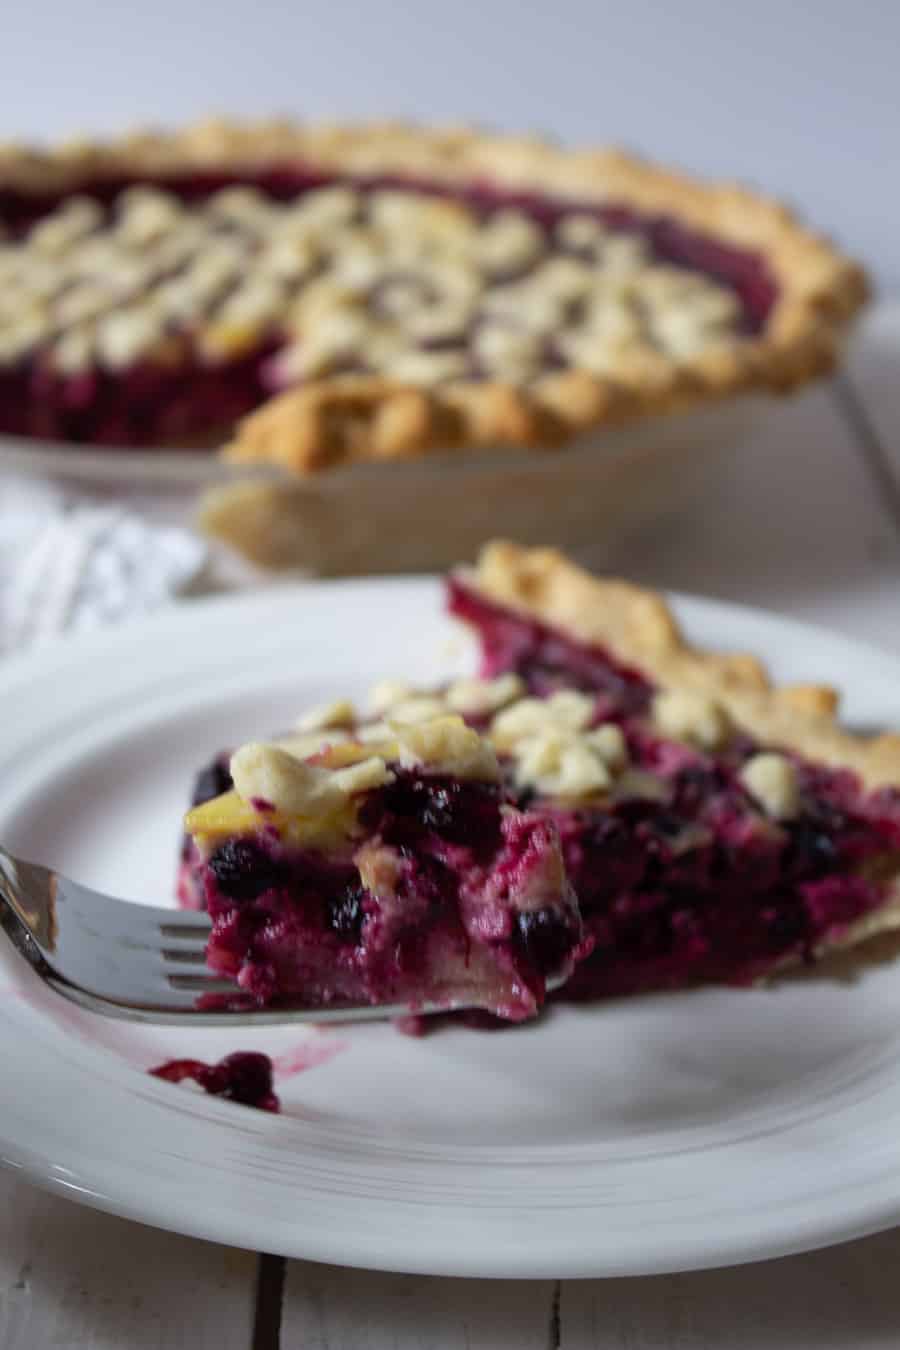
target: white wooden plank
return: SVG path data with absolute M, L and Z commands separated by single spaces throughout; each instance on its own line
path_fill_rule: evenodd
M 0 1175 L 0 1350 L 126 1350 L 250 1350 L 253 1332 L 256 1260 L 252 1254 L 172 1235 L 97 1212 L 40 1192 L 5 1174 Z
M 900 541 L 831 388 L 820 385 L 801 396 L 766 406 L 750 441 L 723 452 L 720 464 L 712 466 L 702 494 L 681 512 L 645 528 L 601 558 L 602 567 L 653 585 L 710 595 L 769 608 L 795 617 L 828 625 L 900 651 Z
M 890 464 L 900 489 L 900 298 L 895 297 L 876 306 L 863 325 L 848 354 L 847 371 L 851 385 L 859 398 L 886 460 Z
M 382 1274 L 295 1262 L 287 1264 L 280 1350 L 413 1350 L 548 1350 L 554 1286 L 550 1281 L 527 1282 L 456 1280 Z
M 641 1279 L 575 1282 L 563 1285 L 560 1310 L 561 1350 L 823 1350 L 895 1350 L 900 1341 L 900 1302 L 897 1297 L 897 1268 L 900 1257 L 900 1229 L 887 1234 L 810 1255 L 725 1270 Z

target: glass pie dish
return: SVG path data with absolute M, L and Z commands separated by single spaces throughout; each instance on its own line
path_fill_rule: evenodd
M 0 457 L 9 467 L 110 484 L 135 483 L 184 497 L 188 484 L 213 484 L 200 515 L 206 529 L 259 564 L 326 571 L 442 567 L 496 531 L 577 548 L 674 500 L 712 446 L 727 446 L 761 394 L 793 390 L 833 369 L 849 326 L 868 296 L 864 270 L 776 203 L 730 184 L 706 184 L 612 150 L 566 148 L 467 128 L 220 123 L 45 149 L 13 144 L 0 152 Z

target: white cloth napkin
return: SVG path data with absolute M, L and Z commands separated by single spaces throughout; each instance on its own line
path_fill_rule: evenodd
M 150 522 L 121 504 L 93 499 L 45 482 L 0 479 L 0 656 L 39 643 L 65 632 L 82 632 L 149 611 L 175 597 L 200 572 L 208 553 L 202 541 L 186 529 Z

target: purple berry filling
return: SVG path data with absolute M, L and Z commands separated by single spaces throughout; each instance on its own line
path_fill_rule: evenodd
M 140 361 L 125 372 L 112 374 L 96 369 L 71 377 L 54 370 L 40 353 L 0 372 L 0 432 L 101 446 L 210 445 L 272 393 L 271 358 L 283 344 L 280 334 L 273 333 L 249 354 L 215 364 L 204 361 L 186 332 L 176 361 Z M 252 185 L 276 200 L 287 201 L 337 181 L 348 181 L 364 192 L 393 186 L 412 192 L 460 199 L 483 215 L 511 206 L 526 212 L 548 233 L 567 213 L 592 214 L 611 229 L 645 238 L 655 258 L 708 276 L 733 289 L 742 306 L 744 331 L 750 336 L 763 330 L 779 292 L 763 255 L 734 247 L 665 216 L 645 216 L 624 205 L 566 201 L 533 193 L 516 193 L 485 181 L 459 188 L 397 176 L 348 180 L 296 165 L 282 165 L 251 173 L 195 173 L 138 181 L 165 188 L 186 201 L 202 200 L 220 189 L 235 185 Z M 64 194 L 24 193 L 8 188 L 0 190 L 0 227 L 15 238 L 61 204 Z M 117 195 L 137 181 L 124 176 L 109 176 L 80 183 L 77 190 L 111 207 Z M 558 364 L 550 347 L 545 357 L 549 368 Z
M 643 719 L 653 692 L 652 684 L 638 672 L 623 666 L 600 647 L 581 644 L 537 622 L 490 603 L 456 578 L 449 583 L 449 610 L 477 629 L 482 648 L 482 674 L 491 677 L 512 670 L 524 678 L 531 693 L 542 697 L 561 685 L 597 693 L 596 722 L 615 721 L 625 733 L 632 768 L 652 776 L 655 791 L 597 806 L 571 807 L 537 799 L 531 790 L 519 795 L 519 804 L 552 819 L 559 829 L 568 875 L 574 887 L 592 950 L 557 997 L 580 999 L 712 981 L 747 983 L 785 960 L 812 958 L 821 942 L 838 940 L 852 923 L 883 903 L 886 888 L 873 861 L 900 854 L 900 790 L 865 792 L 854 774 L 796 759 L 802 806 L 796 819 L 777 823 L 762 816 L 737 776 L 744 762 L 763 748 L 748 737 L 736 738 L 722 754 L 708 755 L 653 737 Z
M 583 938 L 578 913 L 568 887 L 561 888 L 557 833 L 550 821 L 509 809 L 497 785 L 397 769 L 394 783 L 369 793 L 359 807 L 361 850 L 344 857 L 284 843 L 271 828 L 221 842 L 205 860 L 193 854 L 182 867 L 182 893 L 202 902 L 214 921 L 207 957 L 213 970 L 236 979 L 241 991 L 261 1003 L 292 1000 L 312 1004 L 347 1001 L 404 1004 L 474 1002 L 514 1021 L 533 1014 L 544 1000 L 546 979 L 569 967 Z M 390 884 L 376 894 L 364 886 L 359 868 L 362 849 L 390 875 Z
M 448 611 L 477 631 L 481 645 L 480 675 L 488 679 L 510 671 L 521 676 L 533 696 L 546 697 L 562 687 L 607 694 L 611 705 L 624 712 L 639 713 L 647 709 L 654 688 L 641 673 L 618 662 L 600 648 L 577 643 L 536 620 L 520 616 L 492 603 L 467 587 L 459 578 L 451 576 L 448 581 Z
M 604 809 L 562 810 L 543 804 L 559 827 L 569 876 L 578 894 L 587 933 L 595 940 L 592 954 L 577 968 L 564 996 L 580 998 L 713 981 L 748 983 L 783 960 L 812 958 L 818 944 L 839 938 L 851 923 L 878 906 L 885 893 L 880 881 L 865 878 L 865 860 L 900 848 L 900 794 L 865 796 L 851 775 L 800 765 L 803 811 L 796 820 L 778 824 L 760 819 L 733 771 L 711 764 L 707 770 L 685 769 L 665 780 L 662 800 L 626 800 Z
M 195 1059 L 182 1059 L 169 1061 L 151 1070 L 151 1075 L 176 1084 L 189 1077 L 211 1095 L 220 1095 L 242 1104 L 266 1111 L 276 1113 L 280 1110 L 279 1100 L 273 1089 L 273 1066 L 268 1056 L 257 1052 L 237 1052 L 227 1056 L 215 1064 L 208 1064 Z

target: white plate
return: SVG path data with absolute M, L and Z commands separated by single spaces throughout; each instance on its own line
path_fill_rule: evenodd
M 770 992 L 714 990 L 555 1010 L 539 1024 L 489 1035 L 454 1027 L 414 1041 L 381 1024 L 332 1032 L 137 1029 L 84 1014 L 43 991 L 4 943 L 0 950 L 0 1157 L 26 1176 L 69 1197 L 161 1226 L 241 1246 L 340 1263 L 408 1271 L 489 1276 L 579 1276 L 668 1271 L 770 1257 L 868 1233 L 900 1221 L 900 968 L 873 965 L 853 987 L 822 978 L 786 982 Z M 170 896 L 181 812 L 193 769 L 220 744 L 280 726 L 306 704 L 339 693 L 360 694 L 377 676 L 399 672 L 427 680 L 466 659 L 448 657 L 436 583 L 379 580 L 314 586 L 265 596 L 197 603 L 108 636 L 70 642 L 0 671 L 0 839 L 16 850 L 140 902 Z M 855 644 L 763 614 L 687 599 L 679 606 L 692 634 L 705 643 L 757 649 L 786 677 L 836 675 L 850 690 L 847 713 L 856 723 L 900 723 L 900 663 Z M 150 1078 L 145 1068 L 175 1054 L 211 1058 L 240 1047 L 268 1050 L 285 1070 L 318 1058 L 310 1072 L 279 1074 L 284 1114 L 272 1117 Z

